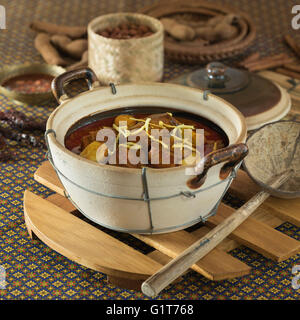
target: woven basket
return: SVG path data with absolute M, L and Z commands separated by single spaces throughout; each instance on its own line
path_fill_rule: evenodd
M 141 82 L 158 81 L 162 80 L 164 55 L 163 46 L 163 35 L 164 37 L 163 27 L 160 21 L 152 17 L 140 14 L 132 13 L 115 13 L 101 16 L 96 18 L 89 23 L 88 27 L 89 57 L 89 65 L 93 70 L 102 84 L 108 84 L 112 82 L 116 84 L 134 82 Z M 112 39 L 101 36 L 97 32 L 103 30 L 108 27 L 115 27 L 125 22 L 134 23 L 149 26 L 154 32 L 152 35 L 142 38 L 120 39 Z
M 170 40 L 170 37 L 166 36 L 164 44 L 165 50 L 165 55 L 173 61 L 194 64 L 201 63 L 229 58 L 239 54 L 249 47 L 255 38 L 256 34 L 256 29 L 254 24 L 252 21 L 246 14 L 235 9 L 201 1 L 194 1 L 187 4 L 186 1 L 180 0 L 174 0 L 172 1 L 164 1 L 157 4 L 146 7 L 139 11 L 143 13 L 159 19 L 166 16 L 170 17 L 175 14 L 192 13 L 198 15 L 200 19 L 206 20 L 214 16 L 222 14 L 234 13 L 240 17 L 237 23 L 239 29 L 239 33 L 235 38 L 210 45 L 205 46 L 186 42 L 182 43 Z

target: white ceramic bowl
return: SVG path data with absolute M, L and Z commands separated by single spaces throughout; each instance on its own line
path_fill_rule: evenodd
M 162 233 L 182 229 L 192 225 L 206 218 L 217 206 L 221 198 L 232 180 L 228 177 L 224 180 L 219 174 L 225 162 L 219 163 L 215 158 L 211 158 L 211 168 L 207 167 L 208 171 L 204 183 L 198 189 L 191 189 L 187 184 L 193 177 L 186 175 L 184 166 L 164 169 L 147 168 L 146 173 L 147 183 L 150 199 L 166 197 L 160 200 L 144 201 L 143 196 L 145 188 L 142 177 L 142 170 L 98 164 L 73 153 L 64 147 L 64 138 L 69 128 L 80 119 L 93 114 L 122 107 L 143 106 L 157 106 L 179 109 L 199 115 L 210 120 L 223 129 L 229 140 L 230 145 L 245 142 L 247 129 L 244 118 L 240 112 L 231 105 L 222 99 L 210 94 L 204 100 L 203 91 L 173 84 L 154 83 L 142 84 L 129 84 L 116 86 L 116 91 L 114 95 L 111 87 L 97 87 L 97 82 L 92 86 L 95 76 L 90 69 L 83 69 L 67 73 L 55 79 L 53 85 L 54 94 L 61 103 L 52 113 L 48 119 L 46 136 L 51 157 L 60 179 L 65 188 L 68 195 L 80 211 L 90 219 L 99 224 L 118 231 L 141 233 Z M 89 80 L 91 90 L 80 94 L 73 98 L 67 98 L 63 89 L 63 82 L 86 75 Z M 246 147 L 243 143 L 241 153 L 237 158 L 233 159 L 232 147 L 227 148 L 225 160 L 236 167 L 247 152 Z M 187 191 L 186 195 L 173 196 Z M 194 196 L 190 192 L 197 192 Z

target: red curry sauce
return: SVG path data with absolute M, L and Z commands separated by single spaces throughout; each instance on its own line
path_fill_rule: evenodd
M 220 147 L 224 147 L 228 145 L 228 139 L 225 133 L 217 126 L 208 120 L 201 117 L 201 121 L 196 121 L 188 118 L 173 116 L 180 122 L 189 125 L 193 125 L 197 129 L 204 129 L 205 140 L 204 143 L 204 153 L 205 155 L 213 151 L 214 145 L 216 141 L 220 142 Z M 66 135 L 65 142 L 65 147 L 68 149 L 77 153 L 83 150 L 80 149 L 82 138 L 87 135 L 92 131 L 97 130 L 102 127 L 110 127 L 113 125 L 115 117 L 111 117 L 99 120 L 98 120 L 86 125 L 85 125 Z M 138 119 L 145 118 L 148 114 L 134 114 L 133 117 Z
M 9 90 L 14 91 L 16 91 L 20 93 L 25 93 L 29 94 L 36 93 L 45 93 L 50 91 L 51 89 L 51 83 L 54 78 L 53 76 L 46 74 L 23 74 L 25 75 L 21 75 L 10 78 L 2 83 L 2 86 Z

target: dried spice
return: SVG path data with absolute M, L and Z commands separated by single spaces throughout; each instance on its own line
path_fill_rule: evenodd
M 72 41 L 71 38 L 68 37 L 64 35 L 55 35 L 51 36 L 51 42 L 60 50 L 64 53 L 71 57 L 75 59 L 81 59 L 81 58 L 83 54 L 88 48 L 88 40 L 86 39 L 77 39 Z
M 25 131 L 39 130 L 44 131 L 46 126 L 46 122 L 44 121 L 38 122 L 27 116 L 23 113 L 19 111 L 13 110 L 7 110 L 9 111 L 0 112 L 0 121 L 6 125 L 0 127 L 0 161 L 6 161 L 11 159 L 14 157 L 14 153 L 10 150 L 6 142 L 6 139 L 10 139 L 18 142 L 22 144 L 22 145 L 31 146 L 44 149 L 46 147 L 44 141 L 27 132 L 21 132 L 18 130 L 27 130 Z
M 15 141 L 20 142 L 25 145 L 41 148 L 43 148 L 45 147 L 45 143 L 43 141 L 39 141 L 36 137 L 31 134 L 27 133 L 20 132 L 13 130 L 10 128 L 8 128 L 0 127 L 0 134 L 4 137 Z
M 7 122 L 12 127 L 21 129 L 26 130 L 38 130 L 45 131 L 46 125 L 46 121 L 41 121 L 39 122 L 29 117 L 28 117 L 23 113 L 19 111 L 15 110 L 9 110 L 2 112 L 0 110 L 0 120 Z
M 42 56 L 46 63 L 53 65 L 59 65 L 64 67 L 69 66 L 70 70 L 82 66 L 87 66 L 87 54 L 85 53 L 87 50 L 87 41 L 86 37 L 87 27 L 59 25 L 42 21 L 33 21 L 30 25 L 31 29 L 38 32 L 34 42 L 35 47 Z M 81 59 L 80 64 L 77 65 L 79 59 Z
M 209 42 L 210 43 L 231 39 L 235 37 L 239 32 L 239 31 L 236 25 L 234 25 L 238 19 L 237 15 L 231 14 L 226 15 L 218 15 L 210 19 L 205 22 L 201 21 L 191 26 L 190 21 L 184 21 L 172 18 L 161 18 L 160 20 L 164 26 L 166 32 L 174 39 L 178 41 L 191 41 L 201 39 L 207 42 L 203 42 L 203 45 L 205 45 Z
M 290 57 L 287 54 L 284 53 L 280 54 L 269 56 L 264 57 L 256 59 L 248 59 L 243 62 L 240 62 L 239 65 L 244 68 L 247 69 L 252 72 L 254 71 L 258 71 L 262 70 L 267 69 L 284 66 L 286 64 L 293 63 L 294 59 Z
M 109 28 L 103 29 L 105 30 L 98 31 L 98 34 L 104 37 L 114 39 L 124 39 L 139 38 L 149 36 L 153 34 L 154 33 L 148 26 L 131 23 L 123 23 L 115 27 Z
M 42 32 L 50 34 L 55 34 L 64 35 L 69 37 L 73 39 L 77 39 L 86 36 L 87 30 L 88 29 L 84 26 L 74 26 L 58 25 L 56 24 L 43 21 L 36 21 L 38 20 L 31 22 L 30 27 L 31 29 L 38 32 Z
M 32 94 L 33 93 L 45 93 L 50 91 L 51 89 L 51 83 L 54 77 L 50 75 L 44 74 L 23 74 L 25 75 L 21 75 L 10 78 L 4 82 L 3 82 L 2 86 L 8 89 L 8 90 L 15 91 L 22 93 Z

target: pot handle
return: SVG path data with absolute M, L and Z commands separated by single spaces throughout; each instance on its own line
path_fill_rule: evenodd
M 87 82 L 89 90 L 95 87 L 96 83 L 99 84 L 99 82 L 95 74 L 92 69 L 85 67 L 86 68 L 82 68 L 66 72 L 54 78 L 51 85 L 52 91 L 57 101 L 60 103 L 69 98 L 66 93 L 64 89 L 64 85 L 69 82 L 73 80 L 80 79 L 85 79 Z
M 209 169 L 210 168 L 222 162 L 226 162 L 221 169 L 220 174 L 220 178 L 224 179 L 230 174 L 232 170 L 239 162 L 243 160 L 248 153 L 248 147 L 244 142 L 239 144 L 234 144 L 229 146 L 210 153 L 203 158 L 203 160 L 198 163 L 195 169 L 196 173 L 201 170 L 201 173 L 187 182 L 188 187 L 192 189 L 196 189 L 200 187 L 205 181 L 206 176 Z

